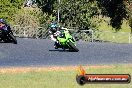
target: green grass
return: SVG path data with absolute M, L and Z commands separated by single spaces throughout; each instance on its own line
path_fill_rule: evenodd
M 130 43 L 128 42 L 132 43 L 132 37 L 129 41 L 129 37 L 132 36 L 128 33 L 120 33 L 122 32 L 118 33 L 120 32 L 116 33 L 108 31 L 96 31 L 94 35 L 94 39 L 98 39 L 99 40 L 112 42 L 119 43 Z
M 106 21 L 102 21 L 99 26 L 98 29 L 104 31 L 108 31 L 115 32 L 115 28 L 111 28 L 113 27 L 110 25 L 109 26 L 107 22 L 111 21 L 110 20 L 110 19 L 106 17 L 107 18 L 102 18 Z M 127 20 L 123 20 L 121 27 L 121 30 L 120 28 L 118 32 L 126 32 L 130 33 L 131 31 L 131 29 Z
M 112 42 L 119 43 L 130 43 L 128 42 L 132 43 L 132 35 L 128 34 L 131 33 L 131 29 L 127 21 L 125 20 L 124 19 L 122 26 L 121 24 L 121 29 L 118 29 L 120 30 L 116 32 L 114 28 L 111 27 L 113 26 L 108 25 L 108 23 L 104 21 L 101 22 L 99 28 L 98 26 L 99 31 L 96 31 L 94 37 L 94 39 L 98 39 L 99 40 Z M 131 38 L 129 41 L 129 36 L 131 36 Z M 109 20 L 107 17 L 106 20 Z
M 71 70 L 63 71 L 59 70 L 61 71 L 38 71 L 40 72 L 32 71 L 28 72 L 24 73 L 25 72 L 17 73 L 1 73 L 0 76 L 0 88 L 132 88 L 132 83 L 128 84 L 87 84 L 83 86 L 78 85 L 76 82 L 75 78 L 78 73 L 76 70 Z M 89 74 L 119 74 L 128 74 L 132 75 L 132 65 L 119 65 L 113 66 L 115 65 L 110 65 L 110 67 L 103 68 L 101 67 L 87 67 L 86 73 L 87 72 Z

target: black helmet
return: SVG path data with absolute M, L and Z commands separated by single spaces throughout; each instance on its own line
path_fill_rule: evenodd
M 51 27 L 50 29 L 54 34 L 57 30 L 57 27 Z
M 50 26 L 50 32 L 51 30 L 54 34 L 57 30 L 57 25 L 54 23 L 53 22 Z

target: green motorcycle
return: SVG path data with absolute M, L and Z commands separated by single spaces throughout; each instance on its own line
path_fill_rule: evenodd
M 57 36 L 57 40 L 58 40 L 61 47 L 60 48 L 64 49 L 62 50 L 69 49 L 69 51 L 71 51 L 78 52 L 79 50 L 76 46 L 76 41 L 75 40 L 69 32 L 70 31 L 65 30 L 61 30 L 61 33 Z

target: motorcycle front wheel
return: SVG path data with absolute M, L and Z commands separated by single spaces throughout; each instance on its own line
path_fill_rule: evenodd
M 10 40 L 15 44 L 17 44 L 17 41 L 15 36 L 11 33 L 9 33 L 9 35 L 11 39 Z
M 79 50 L 73 43 L 69 41 L 68 43 L 70 47 L 69 51 L 70 50 L 71 51 L 78 52 Z

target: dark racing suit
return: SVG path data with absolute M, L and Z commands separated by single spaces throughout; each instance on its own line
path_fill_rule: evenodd
M 11 28 L 9 25 L 5 24 L 4 26 L 0 27 L 1 34 L 0 38 L 5 40 L 5 36 L 7 35 L 7 33 L 11 32 L 13 35 L 13 31 L 12 33 Z

